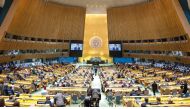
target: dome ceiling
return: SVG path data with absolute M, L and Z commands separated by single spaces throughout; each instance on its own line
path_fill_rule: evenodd
M 49 1 L 59 3 L 67 5 L 77 6 L 86 7 L 87 9 L 87 14 L 104 14 L 106 13 L 106 9 L 110 7 L 124 6 L 128 6 L 129 5 L 141 3 L 149 1 L 150 0 L 46 0 Z

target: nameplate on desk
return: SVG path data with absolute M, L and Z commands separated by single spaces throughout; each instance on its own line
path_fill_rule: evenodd
M 37 104 L 45 104 L 45 101 L 37 101 Z
M 153 103 L 150 103 L 150 105 L 157 105 L 159 104 L 155 102 L 151 102 Z

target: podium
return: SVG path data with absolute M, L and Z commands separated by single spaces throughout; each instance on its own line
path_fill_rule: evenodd
M 91 58 L 90 60 L 87 60 L 87 64 L 97 65 L 101 64 L 105 64 L 105 61 L 103 60 L 99 57 L 93 57 L 95 58 Z

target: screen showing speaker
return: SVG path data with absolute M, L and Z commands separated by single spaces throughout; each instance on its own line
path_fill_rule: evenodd
M 109 44 L 109 51 L 110 57 L 122 57 L 122 45 L 121 41 L 110 41 Z
M 79 43 L 71 43 L 71 50 L 74 51 L 82 51 L 83 49 L 83 44 Z
M 73 57 L 82 57 L 83 45 L 83 41 L 70 41 L 70 56 Z
M 109 44 L 109 50 L 112 51 L 121 51 L 121 44 Z

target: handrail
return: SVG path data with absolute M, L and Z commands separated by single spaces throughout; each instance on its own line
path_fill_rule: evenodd
M 112 100 L 111 102 L 113 107 L 117 107 L 117 104 Z
M 125 97 L 135 98 L 146 97 L 178 97 L 180 95 L 160 95 L 158 96 L 122 96 Z
M 82 104 L 84 104 L 84 100 L 83 100 L 79 103 L 79 107 L 83 107 Z

